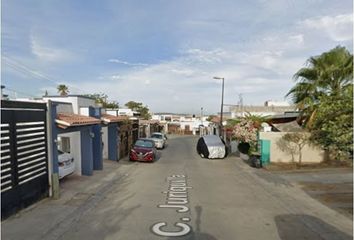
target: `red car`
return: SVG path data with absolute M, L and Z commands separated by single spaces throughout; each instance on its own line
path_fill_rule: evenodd
M 145 161 L 152 162 L 155 160 L 156 156 L 155 142 L 153 140 L 147 139 L 138 139 L 131 150 L 130 153 L 129 157 L 130 161 Z

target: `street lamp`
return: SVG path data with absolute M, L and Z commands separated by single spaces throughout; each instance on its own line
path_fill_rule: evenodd
M 221 106 L 220 124 L 220 136 L 222 136 L 223 126 L 222 121 L 223 123 L 223 109 L 224 93 L 224 77 L 213 77 L 213 78 L 218 80 L 222 80 L 222 91 Z

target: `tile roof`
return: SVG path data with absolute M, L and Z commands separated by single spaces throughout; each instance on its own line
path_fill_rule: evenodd
M 141 120 L 140 118 L 139 123 L 140 124 L 159 124 L 159 120 Z
M 103 123 L 119 122 L 125 121 L 129 120 L 129 117 L 125 116 L 116 116 L 108 114 L 102 114 L 101 116 L 101 120 L 105 122 Z
M 76 126 L 90 125 L 97 124 L 101 123 L 101 120 L 92 117 L 81 115 L 69 113 L 58 113 L 55 121 L 58 125 L 59 128 L 61 128 L 65 129 L 69 127 Z

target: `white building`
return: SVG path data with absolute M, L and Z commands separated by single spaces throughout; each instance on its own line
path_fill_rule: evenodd
M 200 129 L 200 125 L 208 126 L 210 122 L 207 121 L 208 116 L 206 116 L 201 119 L 201 116 L 197 117 L 193 115 L 189 115 L 181 114 L 182 115 L 174 114 L 154 114 L 151 119 L 160 121 L 160 123 L 165 124 L 165 129 L 169 128 L 168 127 L 168 124 L 171 124 L 178 125 L 180 130 L 184 131 L 187 130 L 192 131 L 192 132 L 195 136 L 196 134 Z
M 43 97 L 44 102 L 50 100 L 53 101 L 58 102 L 57 109 L 57 113 L 70 113 L 82 115 L 89 116 L 89 107 L 97 107 L 94 99 L 89 97 L 77 95 L 70 95 L 66 96 L 47 96 Z M 74 131 L 76 132 L 64 133 L 58 134 L 58 148 L 64 152 L 68 152 L 74 157 L 75 161 L 75 172 L 77 175 L 81 175 L 81 165 L 82 161 L 81 152 L 81 135 L 80 131 Z
M 279 101 L 267 100 L 264 105 L 264 106 L 268 106 L 283 107 L 287 107 L 291 106 L 288 102 L 284 101 Z
M 286 102 L 268 101 L 267 100 L 263 106 L 242 105 L 238 105 L 230 106 L 229 111 L 230 112 L 224 113 L 224 115 L 232 118 L 243 117 L 247 115 L 247 114 L 263 116 L 270 116 L 275 115 L 282 114 L 285 112 L 292 112 L 296 111 L 296 106 L 290 104 Z

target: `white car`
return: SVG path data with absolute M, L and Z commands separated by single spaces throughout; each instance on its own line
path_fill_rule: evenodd
M 75 165 L 73 156 L 71 154 L 58 150 L 59 156 L 58 156 L 59 174 L 59 179 L 61 179 L 66 176 L 72 174 L 75 170 Z
M 152 139 L 155 143 L 155 147 L 159 149 L 163 149 L 165 147 L 167 138 L 165 134 L 158 132 L 154 132 L 153 134 L 152 132 L 150 139 Z

